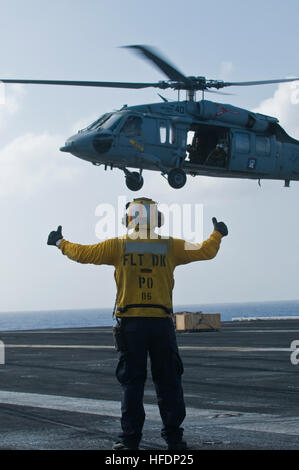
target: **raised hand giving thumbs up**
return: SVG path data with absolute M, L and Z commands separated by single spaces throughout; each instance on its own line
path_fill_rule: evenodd
M 213 216 L 212 221 L 214 226 L 214 230 L 218 231 L 222 236 L 224 236 L 228 235 L 228 230 L 226 224 L 223 222 L 218 222 L 216 218 L 214 217 Z
M 47 244 L 50 245 L 57 246 L 57 242 L 63 238 L 62 233 L 62 225 L 58 226 L 57 231 L 53 231 L 49 233 Z

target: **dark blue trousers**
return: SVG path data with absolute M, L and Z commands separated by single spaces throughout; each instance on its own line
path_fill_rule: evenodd
M 134 317 L 120 319 L 127 350 L 119 353 L 119 360 L 116 370 L 116 376 L 122 387 L 121 420 L 122 433 L 119 437 L 125 445 L 138 446 L 141 439 L 145 416 L 143 404 L 144 387 L 147 376 L 147 359 L 149 354 L 150 360 L 152 377 L 156 392 L 159 409 L 163 425 L 160 435 L 168 442 L 176 442 L 181 440 L 184 429 L 180 427 L 186 415 L 181 379 L 183 368 L 177 345 L 174 325 L 171 318 L 159 318 Z

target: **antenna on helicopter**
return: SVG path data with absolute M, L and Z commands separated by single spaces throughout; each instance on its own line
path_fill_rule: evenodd
M 164 102 L 168 102 L 169 100 L 161 95 L 160 93 L 157 93 L 158 95 Z

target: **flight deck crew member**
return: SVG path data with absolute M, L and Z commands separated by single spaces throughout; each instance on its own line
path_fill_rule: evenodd
M 147 198 L 139 198 L 126 205 L 127 211 L 123 221 L 128 228 L 134 231 L 122 237 L 114 238 L 92 245 L 73 244 L 62 237 L 62 226 L 49 234 L 48 244 L 58 246 L 62 253 L 72 260 L 82 263 L 103 264 L 115 266 L 115 278 L 117 290 L 115 314 L 121 338 L 116 376 L 122 387 L 121 420 L 122 431 L 113 449 L 117 450 L 128 449 L 138 449 L 141 439 L 145 416 L 143 404 L 144 387 L 147 375 L 147 356 L 150 356 L 152 377 L 156 392 L 159 409 L 163 425 L 161 434 L 170 449 L 184 450 L 188 447 L 183 439 L 182 424 L 186 414 L 181 378 L 183 371 L 183 366 L 178 350 L 172 313 L 172 292 L 174 285 L 173 271 L 177 266 L 196 261 L 212 259 L 218 252 L 222 237 L 228 234 L 226 225 L 213 218 L 214 230 L 209 238 L 201 244 L 190 244 L 181 239 L 160 237 L 155 232 L 155 228 L 163 225 L 163 216 L 157 207 L 157 203 Z

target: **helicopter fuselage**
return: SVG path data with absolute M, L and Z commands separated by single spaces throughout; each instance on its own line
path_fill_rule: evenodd
M 159 69 L 168 78 L 157 82 L 128 82 L 102 81 L 1 78 L 0 82 L 42 85 L 76 86 L 133 90 L 153 88 L 161 90 L 171 89 L 178 91 L 178 99 L 182 90 L 186 92 L 187 100 L 170 102 L 159 94 L 163 102 L 129 107 L 125 106 L 119 111 L 104 114 L 98 120 L 68 139 L 61 150 L 94 164 L 124 170 L 127 187 L 134 191 L 141 189 L 143 182 L 142 170 L 160 171 L 167 179 L 170 186 L 176 189 L 181 188 L 186 184 L 187 174 L 236 178 L 275 179 L 283 179 L 288 187 L 290 180 L 299 180 L 299 142 L 291 137 L 280 127 L 276 118 L 256 113 L 227 104 L 216 103 L 206 100 L 196 101 L 196 92 L 204 92 L 221 93 L 219 89 L 234 86 L 251 86 L 287 83 L 299 81 L 298 77 L 265 80 L 245 81 L 228 81 L 209 79 L 204 76 L 187 76 L 178 69 L 150 46 L 134 44 L 125 47 L 133 51 Z M 140 171 L 129 171 L 129 167 Z
M 197 102 L 193 101 L 185 101 L 167 102 L 125 107 L 118 111 L 105 114 L 89 126 L 68 139 L 61 150 L 94 164 L 123 170 L 128 178 L 138 177 L 137 172 L 131 173 L 128 168 L 138 169 L 140 178 L 143 170 L 159 171 L 164 175 L 168 175 L 169 183 L 174 187 L 182 187 L 184 182 L 172 185 L 170 181 L 170 172 L 178 174 L 201 175 L 217 177 L 284 180 L 287 187 L 290 180 L 299 180 L 299 142 L 288 135 L 281 127 L 276 118 L 253 112 L 230 105 L 201 100 Z

